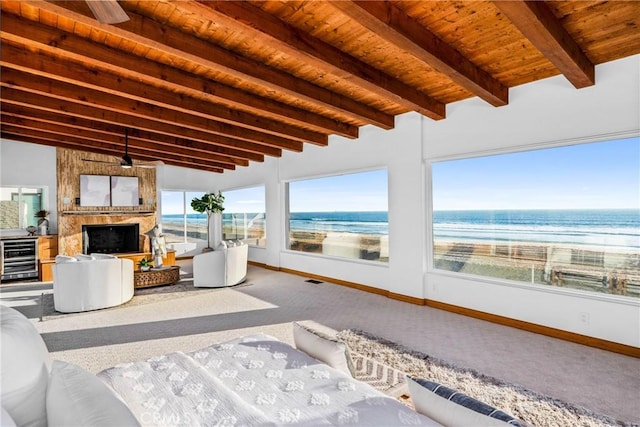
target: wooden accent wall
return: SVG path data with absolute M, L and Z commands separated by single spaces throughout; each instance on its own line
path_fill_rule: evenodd
M 107 164 L 86 161 L 82 159 L 98 160 L 106 162 L 112 162 L 117 161 L 117 157 L 60 148 L 57 148 L 57 197 L 58 219 L 58 250 L 61 255 L 73 255 L 82 252 L 82 236 L 81 232 L 83 224 L 103 224 L 136 223 L 140 224 L 142 251 L 148 251 L 148 239 L 143 236 L 147 232 L 156 224 L 156 171 L 152 168 L 137 168 L 125 169 Z M 95 175 L 124 176 L 137 176 L 139 180 L 139 196 L 143 201 L 142 205 L 134 207 L 90 207 L 77 205 L 75 200 L 80 197 L 80 174 Z M 70 203 L 64 204 L 65 198 L 69 199 Z

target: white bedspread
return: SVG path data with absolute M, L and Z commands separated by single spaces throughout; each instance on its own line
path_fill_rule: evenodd
M 113 388 L 125 401 L 143 425 L 208 426 L 289 425 L 343 425 L 388 426 L 414 425 L 437 426 L 436 422 L 419 414 L 392 398 L 312 358 L 288 345 L 270 336 L 258 334 L 218 344 L 187 354 L 173 353 L 134 363 L 119 365 L 101 372 L 97 375 Z

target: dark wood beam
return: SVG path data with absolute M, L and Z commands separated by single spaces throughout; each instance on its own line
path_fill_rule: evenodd
M 306 127 L 320 133 L 330 133 L 354 139 L 358 136 L 358 127 L 305 110 L 237 89 L 136 55 L 123 52 L 39 23 L 23 19 L 7 13 L 3 14 L 0 35 L 3 41 L 9 41 L 23 44 L 27 47 L 41 50 L 49 54 L 59 56 L 73 61 L 91 63 L 94 68 L 141 81 L 174 92 L 210 102 L 222 104 L 234 108 L 277 119 L 285 120 L 295 125 Z
M 432 67 L 472 93 L 480 97 L 494 106 L 502 106 L 508 104 L 508 88 L 471 62 L 459 52 L 393 5 L 383 1 L 362 1 L 340 0 L 331 4 L 371 31 L 401 48 Z
M 387 129 L 392 128 L 394 120 L 392 116 L 340 94 L 295 77 L 278 69 L 239 55 L 213 44 L 184 33 L 127 10 L 130 20 L 117 26 L 102 24 L 91 17 L 85 15 L 84 5 L 74 2 L 56 2 L 26 0 L 22 3 L 69 18 L 78 23 L 101 32 L 107 36 L 132 41 L 140 45 L 178 60 L 186 60 L 196 65 L 227 74 L 257 85 L 312 103 L 326 109 Z
M 90 152 L 108 155 L 118 158 L 122 156 L 122 152 L 114 149 L 112 145 L 101 143 L 86 141 L 35 130 L 10 126 L 3 126 L 2 131 L 3 138 L 11 139 L 19 141 L 70 149 Z M 167 159 L 161 159 L 165 164 L 195 169 L 205 170 L 213 172 L 223 172 L 225 168 L 211 164 L 202 164 L 198 165 L 191 159 L 184 157 L 179 158 Z M 136 153 L 133 160 L 148 161 L 160 160 L 153 156 Z
M 510 1 L 493 1 L 495 5 L 542 54 L 577 88 L 589 87 L 595 84 L 595 67 L 561 23 L 555 16 L 549 7 L 542 1 L 508 0 Z
M 54 80 L 10 68 L 10 64 L 5 64 L 0 79 L 3 86 L 46 96 L 76 104 L 129 115 L 138 119 L 145 119 L 159 121 L 225 136 L 230 135 L 236 138 L 275 148 L 301 152 L 303 147 L 301 142 L 232 125 L 193 115 L 185 112 L 168 109 L 144 102 L 135 101 L 64 82 Z
M 239 150 L 223 146 L 184 139 L 137 129 L 130 129 L 129 133 L 139 139 L 155 144 L 159 147 L 175 147 L 185 152 L 194 153 L 214 154 L 235 160 L 237 165 L 243 165 L 247 161 L 263 162 L 265 156 L 251 152 Z M 2 117 L 12 117 L 24 120 L 32 120 L 42 124 L 61 125 L 70 129 L 95 130 L 114 135 L 122 135 L 124 131 L 122 126 L 76 117 L 14 105 L 4 105 L 2 111 Z
M 2 90 L 2 99 L 3 105 L 15 105 L 53 113 L 63 114 L 72 120 L 77 117 L 88 119 L 135 129 L 142 129 L 151 132 L 160 133 L 179 138 L 186 138 L 197 141 L 225 146 L 269 156 L 281 157 L 281 149 L 246 141 L 183 127 L 179 125 L 137 117 L 122 113 L 97 108 L 65 101 L 34 93 L 22 91 L 0 83 Z
M 187 96 L 181 96 L 158 87 L 93 68 L 92 64 L 83 65 L 20 48 L 4 42 L 1 47 L 0 65 L 62 82 L 69 83 L 82 88 L 82 94 L 88 89 L 117 96 L 143 103 L 147 103 L 168 109 L 254 130 L 297 140 L 303 142 L 310 142 L 320 145 L 328 145 L 327 135 L 304 129 L 274 120 L 235 110 L 231 110 L 223 105 L 210 103 Z
M 248 2 L 226 1 L 217 2 L 200 1 L 198 2 L 185 2 L 180 5 L 181 9 L 200 15 L 225 26 L 260 31 L 270 46 L 276 46 L 280 51 L 295 57 L 302 56 L 307 64 L 327 70 L 335 75 L 433 119 L 437 120 L 445 118 L 445 106 L 440 102 L 397 79 L 345 53 L 329 44 L 291 26 Z
M 122 153 L 125 149 L 123 133 L 106 132 L 100 129 L 89 129 L 81 127 L 72 127 L 57 123 L 51 123 L 35 119 L 17 116 L 3 111 L 2 120 L 3 125 L 12 125 L 59 135 L 85 139 L 90 142 L 104 142 L 119 148 Z M 214 153 L 194 150 L 189 150 L 173 145 L 158 144 L 137 136 L 140 132 L 132 131 L 129 135 L 129 149 L 133 154 L 136 148 L 143 150 L 151 156 L 155 156 L 159 159 L 174 156 L 188 157 L 203 161 L 208 161 L 236 166 L 248 166 L 248 160 L 241 160 Z

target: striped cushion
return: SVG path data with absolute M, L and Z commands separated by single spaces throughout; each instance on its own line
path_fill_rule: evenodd
M 525 427 L 524 423 L 501 411 L 491 406 L 457 391 L 437 383 L 423 379 L 408 377 L 407 378 L 411 398 L 417 411 L 444 425 L 451 427 L 482 426 L 487 426 L 505 427 L 510 426 Z

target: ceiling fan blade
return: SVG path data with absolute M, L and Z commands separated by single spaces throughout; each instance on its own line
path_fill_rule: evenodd
M 106 24 L 115 24 L 125 22 L 130 19 L 126 13 L 118 3 L 117 0 L 86 0 L 86 2 L 96 19 L 100 22 Z
M 87 162 L 91 162 L 98 163 L 106 164 L 114 166 L 117 166 L 121 163 L 115 162 L 104 161 L 100 160 L 86 159 L 83 158 L 82 160 Z
M 164 165 L 164 162 L 158 160 L 156 161 L 134 162 L 133 167 L 148 168 L 155 168 L 155 167 L 160 165 Z

